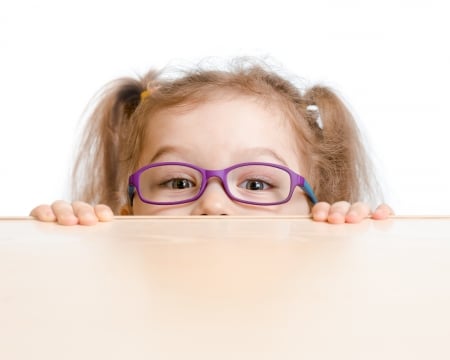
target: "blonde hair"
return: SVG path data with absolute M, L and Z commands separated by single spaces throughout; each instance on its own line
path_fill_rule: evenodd
M 208 100 L 214 93 L 225 90 L 253 97 L 278 107 L 288 119 L 297 138 L 299 152 L 306 156 L 302 161 L 305 174 L 319 200 L 331 203 L 342 200 L 352 202 L 372 199 L 376 192 L 373 181 L 373 176 L 357 125 L 344 103 L 331 89 L 321 86 L 314 86 L 303 91 L 259 61 L 232 62 L 227 69 L 204 69 L 200 67 L 183 73 L 174 78 L 167 77 L 164 71 L 159 72 L 151 70 L 144 77 L 119 79 L 107 85 L 96 100 L 94 109 L 89 116 L 81 141 L 73 173 L 73 197 L 87 202 L 108 204 L 116 214 L 127 202 L 127 177 L 136 170 L 145 140 L 147 124 L 157 112 L 185 105 L 194 105 Z

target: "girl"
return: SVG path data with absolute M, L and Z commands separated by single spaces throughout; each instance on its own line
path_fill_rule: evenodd
M 369 167 L 356 125 L 350 113 L 336 94 L 326 87 L 316 86 L 302 91 L 264 65 L 248 59 L 232 63 L 227 69 L 195 69 L 174 77 L 167 76 L 165 72 L 150 71 L 140 79 L 125 78 L 110 83 L 104 90 L 87 123 L 74 170 L 74 198 L 84 200 L 71 203 L 60 201 L 34 208 L 30 214 L 41 221 L 55 221 L 65 225 L 82 224 L 89 225 L 110 220 L 114 214 L 159 215 L 311 215 L 314 220 L 333 223 L 358 222 L 369 215 L 375 219 L 385 219 L 393 212 L 386 204 L 381 205 L 371 212 L 367 204 L 358 201 L 364 195 L 373 195 Z

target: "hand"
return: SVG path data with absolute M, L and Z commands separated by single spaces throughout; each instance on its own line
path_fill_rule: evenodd
M 361 202 L 357 202 L 353 204 L 343 201 L 342 201 L 331 204 L 324 202 L 320 202 L 314 205 L 312 209 L 312 217 L 314 221 L 324 222 L 328 222 L 332 224 L 353 223 L 359 223 L 365 218 L 369 217 L 373 219 L 380 220 L 386 219 L 390 216 L 394 214 L 393 210 L 386 204 L 380 204 L 372 213 L 370 207 L 366 204 Z
M 38 206 L 31 211 L 30 215 L 41 221 L 48 222 L 56 222 L 62 225 L 94 225 L 100 222 L 112 220 L 114 214 L 108 206 L 104 205 L 95 205 L 94 207 L 84 202 L 78 201 L 71 203 L 59 200 L 50 205 L 42 205 Z

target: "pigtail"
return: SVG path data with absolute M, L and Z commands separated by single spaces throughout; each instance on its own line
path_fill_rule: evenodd
M 72 177 L 73 198 L 82 200 L 92 204 L 104 203 L 111 207 L 115 213 L 119 213 L 119 208 L 124 202 L 120 185 L 126 175 L 126 159 L 123 155 L 126 140 L 134 114 L 141 101 L 141 95 L 147 88 L 148 80 L 155 74 L 151 71 L 147 76 L 141 79 L 126 78 L 113 81 L 102 90 L 99 95 L 93 102 L 93 109 L 88 117 L 80 143 Z
M 325 87 L 315 86 L 306 92 L 304 98 L 308 105 L 306 111 L 310 124 L 314 128 L 317 138 L 313 162 L 314 166 L 312 171 L 317 190 L 317 197 L 322 201 L 326 201 L 330 203 L 343 200 L 351 202 L 364 200 L 371 201 L 371 168 L 367 162 L 368 161 L 357 125 L 352 115 L 341 99 L 331 90 Z

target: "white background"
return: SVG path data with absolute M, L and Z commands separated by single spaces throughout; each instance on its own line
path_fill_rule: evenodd
M 399 214 L 450 214 L 449 168 L 450 74 L 450 12 L 446 1 L 393 0 L 363 1 L 359 0 L 259 1 L 146 0 L 109 1 L 11 0 L 2 2 L 0 8 L 0 215 L 27 215 L 35 205 L 69 197 L 68 182 L 80 117 L 89 100 L 102 85 L 116 77 L 141 73 L 154 66 L 161 67 L 173 61 L 191 63 L 206 57 L 227 57 L 242 55 L 271 56 L 287 70 L 313 83 L 318 82 L 334 87 L 349 103 L 368 141 L 387 200 Z

